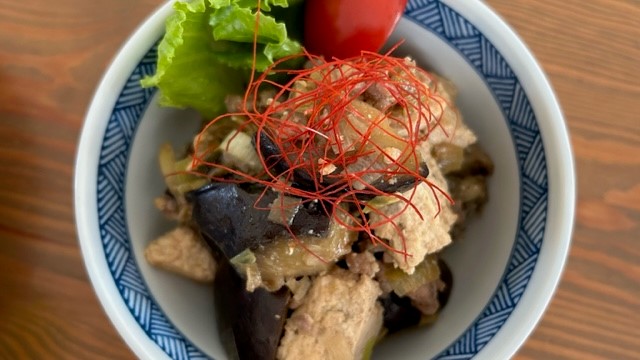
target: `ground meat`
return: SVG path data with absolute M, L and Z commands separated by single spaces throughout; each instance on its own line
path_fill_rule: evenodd
M 287 324 L 293 328 L 295 328 L 298 334 L 310 334 L 314 323 L 314 319 L 307 313 L 297 313 L 287 320 Z
M 244 96 L 242 95 L 232 94 L 225 97 L 225 105 L 228 113 L 235 113 L 243 111 L 243 106 Z M 261 90 L 258 94 L 258 100 L 255 105 L 256 105 L 259 111 L 263 111 L 272 100 L 276 93 L 274 89 L 267 89 Z M 247 105 L 252 109 L 254 97 L 252 95 L 248 100 Z
M 242 109 L 243 97 L 240 95 L 228 95 L 225 99 L 225 105 L 228 112 L 233 113 L 238 112 Z
M 349 268 L 349 270 L 357 274 L 361 274 L 365 275 L 369 277 L 373 277 L 379 270 L 379 266 L 374 256 L 371 252 L 366 251 L 362 253 L 350 253 L 346 255 L 345 259 Z
M 411 299 L 411 304 L 425 315 L 431 315 L 436 314 L 440 306 L 438 299 L 438 293 L 444 290 L 446 284 L 438 278 L 437 280 L 426 283 L 415 290 L 406 295 Z
M 375 83 L 366 90 L 363 95 L 364 101 L 370 104 L 379 110 L 384 111 L 397 102 L 395 97 L 381 84 Z
M 167 193 L 162 196 L 158 197 L 154 200 L 154 204 L 158 210 L 159 210 L 169 219 L 176 221 L 180 223 L 186 223 L 190 220 L 191 216 L 191 207 L 185 201 L 179 202 L 172 194 Z

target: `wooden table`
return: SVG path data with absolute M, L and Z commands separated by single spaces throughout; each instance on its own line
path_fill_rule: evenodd
M 134 357 L 106 317 L 88 281 L 76 237 L 72 201 L 72 182 L 75 151 L 86 107 L 103 71 L 120 45 L 143 18 L 162 1 L 158 0 L 56 0 L 0 0 L 0 168 L 3 174 L 0 178 L 0 359 L 125 359 Z M 525 40 L 546 70 L 564 108 L 576 157 L 578 181 L 577 221 L 569 260 L 556 296 L 538 327 L 516 357 L 520 359 L 640 359 L 640 79 L 640 1 L 634 0 L 487 0 Z

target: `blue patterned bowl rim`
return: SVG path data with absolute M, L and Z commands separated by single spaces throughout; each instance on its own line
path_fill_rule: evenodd
M 158 42 L 148 41 L 158 34 L 150 34 L 145 41 L 138 40 L 148 51 L 142 51 L 133 37 L 119 53 L 133 53 L 140 56 L 129 56 L 124 68 L 132 69 L 125 78 L 114 76 L 112 67 L 106 74 L 89 111 L 79 147 L 76 174 L 76 215 L 83 253 L 92 282 L 108 314 L 129 345 L 141 356 L 155 358 L 145 347 L 156 346 L 171 359 L 209 359 L 206 355 L 179 332 L 159 307 L 144 283 L 130 246 L 125 213 L 125 181 L 129 153 L 136 129 L 154 94 L 155 89 L 142 89 L 139 85 L 140 78 L 154 73 Z M 509 262 L 498 287 L 487 305 L 463 334 L 438 355 L 436 359 L 468 359 L 474 357 L 494 339 L 508 320 L 525 294 L 539 259 L 549 223 L 549 166 L 559 160 L 548 156 L 537 117 L 525 88 L 503 55 L 487 36 L 457 10 L 454 2 L 442 0 L 410 0 L 404 16 L 441 38 L 458 51 L 483 79 L 501 108 L 514 141 L 520 175 L 520 212 L 518 229 Z M 560 244 L 544 299 L 532 310 L 538 314 L 528 319 L 528 327 L 502 352 L 507 358 L 515 351 L 534 326 L 548 302 L 559 278 L 569 244 L 571 229 L 571 224 L 559 233 L 567 240 Z M 564 183 L 568 189 L 564 201 L 571 205 L 560 211 L 569 223 L 573 224 L 574 184 L 572 162 L 565 127 L 561 124 L 557 138 L 566 145 L 564 158 L 559 161 L 561 166 L 570 166 L 569 177 Z M 113 103 L 96 105 L 100 92 L 109 87 L 121 90 Z M 148 28 L 153 21 L 156 29 L 169 10 L 166 4 L 140 28 Z M 91 250 L 86 242 L 91 229 L 99 229 L 100 250 Z M 102 127 L 93 125 L 89 120 L 100 111 L 111 114 Z M 105 264 L 110 276 L 106 277 L 91 265 L 98 262 Z M 534 63 L 551 95 L 559 120 L 562 116 L 544 76 Z M 483 11 L 488 13 L 508 31 L 508 27 L 483 5 L 474 4 Z M 143 341 L 131 340 L 140 330 L 148 337 Z M 95 213 L 85 211 L 87 202 L 97 209 Z M 84 164 L 93 169 L 88 177 L 84 170 Z M 134 331 L 125 328 L 134 323 L 138 327 Z M 95 139 L 100 139 L 99 147 L 95 145 Z M 528 50 L 518 42 L 527 55 Z M 124 319 L 128 315 L 134 319 Z

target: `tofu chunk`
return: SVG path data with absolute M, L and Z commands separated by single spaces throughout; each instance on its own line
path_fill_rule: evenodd
M 383 309 L 377 300 L 382 291 L 376 281 L 366 276 L 359 275 L 343 269 L 336 269 L 315 279 L 301 306 L 295 310 L 285 325 L 285 333 L 278 350 L 277 358 L 281 360 L 361 360 L 366 346 L 377 337 L 382 327 Z
M 432 145 L 444 142 L 448 142 L 464 148 L 478 141 L 476 136 L 463 120 L 462 115 L 454 105 L 457 95 L 457 90 L 454 84 L 448 80 L 437 76 L 437 82 L 433 83 L 431 88 L 437 95 L 430 100 L 429 109 L 434 112 L 434 116 L 439 119 L 438 126 L 433 129 L 429 135 L 427 142 Z
M 433 145 L 444 142 L 449 142 L 453 144 L 464 148 L 477 141 L 477 137 L 468 126 L 464 122 L 461 114 L 454 104 L 457 96 L 457 90 L 452 82 L 444 78 L 432 74 L 433 78 L 424 76 L 418 72 L 416 74 L 429 89 L 431 94 L 422 105 L 424 111 L 421 116 L 426 120 L 420 127 L 420 132 L 426 132 L 428 127 L 430 129 L 426 142 Z M 406 129 L 400 128 L 397 133 L 402 136 L 408 136 Z M 408 65 L 416 65 L 412 60 L 408 60 Z M 418 113 L 414 113 L 412 118 L 417 118 Z
M 405 257 L 403 254 L 395 252 L 391 254 L 394 259 L 395 265 L 411 275 L 414 271 L 416 266 L 422 262 L 426 255 L 437 252 L 452 242 L 450 231 L 457 218 L 449 202 L 443 195 L 436 192 L 436 196 L 426 183 L 421 183 L 416 188 L 412 199 L 412 203 L 418 211 L 410 207 L 404 210 L 394 221 L 401 233 L 390 223 L 375 228 L 375 234 L 381 238 L 387 240 L 393 248 L 406 251 L 410 256 Z M 425 142 L 423 156 L 429 168 L 430 172 L 428 179 L 447 193 L 448 187 L 443 175 L 432 157 L 428 155 L 428 146 Z M 385 206 L 380 209 L 386 216 L 391 217 L 402 211 L 405 205 L 403 202 L 396 202 Z M 384 220 L 382 216 L 376 213 L 371 213 L 371 222 L 373 223 Z M 402 194 L 408 199 L 414 190 L 413 189 Z M 438 214 L 438 199 L 441 208 Z
M 216 264 L 214 259 L 207 246 L 197 233 L 190 228 L 185 226 L 180 226 L 154 240 L 147 245 L 144 254 L 146 259 L 150 264 L 201 282 L 212 282 L 215 275 Z

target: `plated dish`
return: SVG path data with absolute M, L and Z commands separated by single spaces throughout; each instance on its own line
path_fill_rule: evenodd
M 117 104 L 111 117 L 111 121 L 117 121 L 111 125 L 107 125 L 107 137 L 101 147 L 102 161 L 100 162 L 101 166 L 97 168 L 97 173 L 99 180 L 95 184 L 104 184 L 98 187 L 103 189 L 98 194 L 102 201 L 103 206 L 98 206 L 98 217 L 103 225 L 102 237 L 104 246 L 103 253 L 108 267 L 115 269 L 116 273 L 112 272 L 113 278 L 111 281 L 117 281 L 119 292 L 127 305 L 133 306 L 134 311 L 133 315 L 135 320 L 142 321 L 142 327 L 143 331 L 147 329 L 151 340 L 156 339 L 165 342 L 164 345 L 160 345 L 160 349 L 164 352 L 168 352 L 170 356 L 192 356 L 188 354 L 198 354 L 203 343 L 202 341 L 198 340 L 198 335 L 193 336 L 193 331 L 184 326 L 185 322 L 180 323 L 179 316 L 176 316 L 175 312 L 169 317 L 178 322 L 177 328 L 167 321 L 168 326 L 155 327 L 157 324 L 161 324 L 165 311 L 174 311 L 176 307 L 167 305 L 167 298 L 163 295 L 163 291 L 155 291 L 153 296 L 163 303 L 162 307 L 163 311 L 160 311 L 153 298 L 144 296 L 146 291 L 147 296 L 149 296 L 148 289 L 158 285 L 157 281 L 154 285 L 153 275 L 149 276 L 148 268 L 146 271 L 142 264 L 140 256 L 142 252 L 137 244 L 131 243 L 133 251 L 128 253 L 121 247 L 115 246 L 112 240 L 116 239 L 119 241 L 123 238 L 113 237 L 114 233 L 120 236 L 129 232 L 132 239 L 139 238 L 139 233 L 132 228 L 131 224 L 135 222 L 138 211 L 135 206 L 129 206 L 131 201 L 127 200 L 126 213 L 126 218 L 121 216 L 125 214 L 119 212 L 120 206 L 125 206 L 124 201 L 117 198 L 124 199 L 122 195 L 114 197 L 109 195 L 109 191 L 104 192 L 102 191 L 112 189 L 111 184 L 117 184 L 117 181 L 113 182 L 112 179 L 117 179 L 120 173 L 115 165 L 119 162 L 119 154 L 124 154 L 125 158 L 129 159 L 129 164 L 125 161 L 122 166 L 126 166 L 129 172 L 124 172 L 127 176 L 127 189 L 140 188 L 136 183 L 135 176 L 141 174 L 134 169 L 141 167 L 139 166 L 144 163 L 137 160 L 140 154 L 135 148 L 127 148 L 131 145 L 133 137 L 131 136 L 134 132 L 125 129 L 138 129 L 139 133 L 136 136 L 136 144 L 142 144 L 141 139 L 144 143 L 145 133 L 150 129 L 143 126 L 138 128 L 139 124 L 145 125 L 139 122 L 142 115 L 147 116 L 153 116 L 155 110 L 146 108 L 147 102 L 151 99 L 152 91 L 146 90 L 134 90 L 136 86 L 132 84 L 135 82 L 131 81 L 128 86 L 125 86 L 124 97 L 120 97 L 119 107 Z M 496 298 L 491 296 L 492 291 L 488 290 L 483 296 L 476 296 L 478 303 L 471 306 L 462 306 L 462 308 L 468 310 L 472 313 L 477 311 L 478 305 L 480 308 L 487 304 L 487 299 L 490 306 L 485 309 L 499 310 L 501 314 L 511 314 L 511 312 L 504 310 L 507 308 L 496 308 L 495 305 L 490 305 L 495 301 L 502 301 L 505 306 L 515 308 L 521 297 L 528 283 L 528 277 L 533 271 L 536 261 L 531 261 L 537 259 L 537 252 L 533 258 L 524 256 L 521 250 L 513 252 L 507 250 L 513 249 L 514 243 L 517 250 L 519 239 L 523 239 L 519 232 L 526 230 L 528 234 L 533 229 L 538 232 L 534 232 L 536 240 L 539 236 L 540 241 L 534 242 L 542 247 L 542 238 L 544 237 L 546 228 L 542 225 L 542 232 L 540 232 L 540 228 L 537 224 L 532 228 L 524 229 L 520 229 L 515 225 L 519 222 L 511 222 L 508 218 L 504 221 L 508 224 L 504 228 L 515 227 L 514 232 L 516 236 L 509 235 L 510 230 L 502 231 L 498 231 L 498 233 L 502 232 L 506 234 L 496 234 L 495 236 L 501 238 L 510 238 L 511 245 L 506 245 L 506 255 L 499 255 L 505 253 L 500 251 L 493 251 L 496 257 L 501 259 L 498 268 L 507 269 L 507 274 L 510 274 L 509 269 L 520 269 L 515 274 L 524 274 L 523 277 L 508 277 L 506 274 L 500 281 L 500 275 L 496 276 L 492 274 L 489 278 L 493 278 L 499 288 L 503 280 L 510 279 L 508 290 L 498 290 L 501 291 L 507 291 L 507 293 L 516 295 L 510 301 L 504 302 L 504 296 Z M 532 179 L 536 180 L 539 184 L 549 185 L 545 178 L 547 165 L 539 166 L 539 163 L 526 156 L 526 154 L 531 153 L 535 155 L 534 159 L 541 159 L 542 164 L 547 164 L 545 156 L 540 157 L 540 151 L 544 149 L 541 142 L 533 142 L 529 144 L 521 143 L 516 145 L 521 147 L 520 150 L 530 150 L 523 152 L 523 158 L 516 157 L 514 153 L 514 162 L 523 161 L 523 164 L 528 164 L 522 169 L 526 170 L 522 178 L 526 179 L 533 175 Z M 430 332 L 428 338 L 432 339 L 436 338 L 438 340 L 432 340 L 437 346 L 431 346 L 431 354 L 425 356 L 435 356 L 434 351 L 440 352 L 443 357 L 450 351 L 460 351 L 460 347 L 456 346 L 446 349 L 446 345 L 451 343 L 456 337 L 466 333 L 464 327 L 468 328 L 470 332 L 476 326 L 480 326 L 484 329 L 488 329 L 486 322 L 480 321 L 485 317 L 481 316 L 476 318 L 477 322 L 473 322 L 474 314 L 459 321 L 467 324 L 460 326 L 449 334 L 440 334 L 441 336 L 431 336 L 432 334 L 437 335 L 437 324 L 434 328 L 433 332 Z M 429 8 L 436 15 L 458 16 L 456 19 L 467 26 L 460 29 L 462 35 L 466 35 L 462 30 L 470 31 L 472 24 L 464 22 L 464 18 L 446 6 L 444 3 L 435 2 L 430 5 L 437 4 L 436 8 L 427 6 L 421 6 L 416 4 L 410 3 L 407 9 L 408 18 L 411 18 L 412 11 L 416 18 L 428 13 Z M 525 197 L 520 208 L 520 216 L 524 216 L 524 213 L 529 214 L 533 209 L 537 215 L 536 219 L 545 225 L 546 221 L 546 217 L 540 217 L 540 214 L 545 214 L 538 209 L 546 209 L 547 199 L 544 191 L 541 198 L 539 198 L 531 205 L 530 201 L 534 198 L 529 196 Z M 148 57 L 143 59 L 141 65 L 134 73 L 132 80 L 138 81 L 144 75 L 152 75 L 154 71 L 153 65 L 155 58 L 152 50 Z M 436 68 L 443 68 L 438 59 L 429 59 L 423 50 L 421 52 L 419 43 L 409 41 L 408 45 L 415 48 L 418 48 L 417 55 L 424 62 Z M 497 321 L 497 328 L 492 328 L 485 331 L 480 343 L 476 343 L 472 346 L 476 348 L 480 344 L 488 344 L 493 337 L 502 326 L 505 322 Z M 492 68 L 488 65 L 487 70 L 495 72 L 504 71 L 505 78 L 512 79 L 515 86 L 512 91 L 516 91 L 510 95 L 512 99 L 522 95 L 517 91 L 524 91 L 518 88 L 519 82 L 511 77 L 509 71 L 499 68 Z M 393 347 L 392 342 L 400 344 L 411 339 L 416 334 L 413 334 L 390 340 L 388 346 L 384 343 L 379 351 L 382 355 L 388 349 Z M 408 23 L 400 25 L 399 31 L 401 35 L 403 31 L 406 35 L 409 31 L 407 30 L 415 30 L 414 24 Z M 521 122 L 528 118 L 532 120 L 535 126 L 535 118 L 529 118 L 533 114 L 522 110 L 519 114 L 524 115 L 524 118 L 517 118 L 517 121 Z M 123 222 L 128 225 L 123 232 L 118 230 L 113 233 L 112 229 L 117 229 L 118 222 Z M 221 356 L 219 350 L 209 348 L 206 352 L 215 357 Z M 454 270 L 459 269 L 459 261 L 456 261 L 456 254 L 453 254 L 453 265 L 450 265 Z M 139 273 L 136 275 L 135 270 L 140 267 L 148 273 L 143 279 Z M 524 259 L 529 259 L 525 268 L 518 266 L 518 262 Z M 498 156 L 498 164 L 503 163 L 509 165 L 509 161 Z M 452 319 L 443 313 L 441 320 L 448 321 Z M 504 207 L 513 209 L 509 202 L 515 200 L 511 199 L 506 201 L 507 205 Z M 522 185 L 522 189 L 526 189 L 529 185 L 526 180 Z M 469 337 L 462 336 L 459 341 L 468 341 Z M 471 123 L 471 126 L 482 128 L 478 123 Z M 125 139 L 123 148 L 123 142 L 114 141 L 113 139 Z M 463 284 L 467 281 L 464 276 L 460 278 Z M 198 347 L 193 346 L 192 340 L 198 342 Z M 462 111 L 468 108 L 463 101 Z M 506 266 L 506 264 L 510 264 L 515 260 L 515 266 Z M 535 170 L 535 174 L 525 173 L 530 170 Z M 501 84 L 502 88 L 496 87 L 494 90 L 504 89 L 504 84 Z M 487 316 L 494 319 L 490 312 L 486 312 Z M 176 143 L 183 142 L 189 138 L 184 138 L 180 141 L 176 141 Z M 530 219 L 527 223 L 527 227 L 533 224 Z M 444 29 L 440 27 L 440 30 L 444 30 L 451 31 L 453 28 Z M 473 65 L 473 62 L 467 62 L 465 66 Z M 184 331 L 189 333 L 185 336 L 180 333 Z M 480 130 L 479 135 L 482 140 L 483 133 Z M 123 190 L 125 187 L 123 183 L 122 187 L 115 188 Z M 455 301 L 455 294 L 452 294 L 452 301 Z M 128 118 L 118 114 L 128 114 Z M 125 244 L 131 240 L 124 238 Z M 145 347 L 145 351 L 155 351 Z M 137 121 L 130 121 L 131 118 L 137 118 Z M 511 123 L 507 122 L 506 126 L 508 129 Z M 111 146 L 115 143 L 119 143 L 117 147 Z M 129 132 L 129 134 L 120 132 L 120 130 Z M 143 290 L 145 291 L 132 291 L 132 289 Z M 139 146 L 146 148 L 149 144 Z M 505 92 L 497 92 L 498 96 Z M 433 34 L 438 34 L 436 25 L 436 30 Z M 518 203 L 517 196 L 514 203 Z M 532 219 L 528 215 L 524 218 Z M 134 253 L 138 260 L 134 260 Z M 464 93 L 460 96 L 465 99 Z M 485 130 L 484 135 L 490 132 Z M 505 316 L 504 321 L 510 316 Z M 167 335 L 162 335 L 164 330 Z M 544 169 L 542 173 L 538 169 Z M 510 191 L 507 187 L 504 191 Z M 513 258 L 512 254 L 518 254 Z M 511 290 L 517 290 L 514 294 Z M 161 328 L 161 332 L 155 331 Z M 153 321 L 149 322 L 150 316 Z M 491 154 L 492 150 L 490 147 L 489 151 Z M 121 178 L 124 180 L 124 173 Z M 495 246 L 498 243 L 492 242 Z M 515 287 L 514 284 L 522 287 Z M 444 44 L 449 44 L 445 40 Z M 117 148 L 115 152 L 111 150 Z M 129 189 L 126 194 L 130 194 Z M 440 21 L 442 26 L 442 17 Z M 135 105 L 132 99 L 135 99 Z M 498 213 L 505 210 L 499 210 Z M 482 279 L 482 273 L 479 278 Z M 449 303 L 448 307 L 453 305 Z M 186 330 L 177 330 L 179 329 L 188 329 Z M 414 347 L 418 349 L 419 345 Z M 147 159 L 155 156 L 147 157 Z M 538 182 L 542 179 L 542 183 Z M 499 195 L 497 199 L 501 199 Z M 544 208 L 540 208 L 543 204 Z M 137 246 L 139 250 L 135 250 Z M 139 315 L 135 315 L 137 311 Z M 472 327 L 468 327 L 470 323 Z M 484 349 L 484 345 L 480 346 Z M 474 57 L 469 58 L 474 60 Z M 493 77 L 497 76 L 494 73 Z M 492 86 L 489 86 L 490 91 Z M 504 241 L 509 243 L 509 240 Z M 128 126 L 121 126 L 126 124 Z M 534 150 L 539 148 L 541 150 Z M 118 175 L 114 177 L 111 175 Z M 437 18 L 433 17 L 432 20 Z

